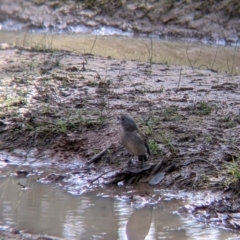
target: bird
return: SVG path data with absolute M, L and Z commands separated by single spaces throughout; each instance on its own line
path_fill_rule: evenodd
M 143 164 L 144 161 L 147 161 L 147 154 L 150 155 L 150 150 L 146 140 L 143 135 L 139 130 L 133 118 L 126 114 L 122 114 L 119 118 L 122 127 L 121 142 L 122 144 L 130 154 L 132 154 L 138 156 L 138 160 Z

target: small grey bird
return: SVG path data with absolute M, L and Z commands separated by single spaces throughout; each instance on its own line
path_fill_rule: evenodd
M 150 154 L 150 151 L 146 141 L 144 138 L 143 134 L 139 131 L 137 126 L 134 120 L 129 116 L 124 114 L 119 117 L 123 131 L 121 137 L 121 141 L 123 145 L 127 150 L 130 154 L 133 154 L 138 156 L 138 160 L 142 162 L 147 160 L 147 154 L 151 155 Z

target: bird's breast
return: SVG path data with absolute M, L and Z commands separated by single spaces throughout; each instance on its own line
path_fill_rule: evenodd
M 145 145 L 143 140 L 141 139 L 137 133 L 133 132 L 129 133 L 123 133 L 121 140 L 123 145 L 127 150 L 130 154 L 139 155 L 145 155 L 147 153 L 147 149 Z

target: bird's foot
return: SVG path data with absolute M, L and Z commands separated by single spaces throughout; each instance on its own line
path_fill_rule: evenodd
M 127 163 L 127 167 L 132 167 L 130 166 L 134 165 L 134 162 L 132 158 L 130 159 L 129 159 Z
M 137 161 L 135 164 L 136 167 L 141 168 L 144 166 L 144 162 L 142 161 Z

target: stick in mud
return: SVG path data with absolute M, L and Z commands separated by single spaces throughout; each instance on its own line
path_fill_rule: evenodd
M 122 167 L 118 167 L 120 168 L 112 169 L 110 170 L 102 173 L 95 178 L 91 180 L 90 179 L 90 183 L 92 183 L 99 179 L 100 178 L 104 175 L 109 173 L 112 172 L 116 171 L 117 170 L 122 169 Z
M 111 146 L 110 144 L 110 146 L 103 150 L 99 153 L 95 155 L 89 160 L 87 161 L 85 165 L 88 166 L 100 159 Z

